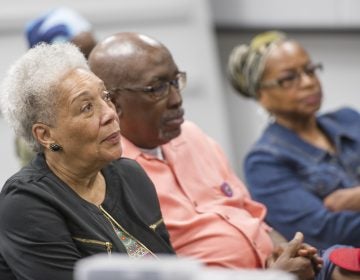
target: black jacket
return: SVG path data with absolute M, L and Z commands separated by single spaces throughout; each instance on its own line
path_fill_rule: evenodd
M 135 161 L 127 159 L 121 159 L 110 164 L 102 170 L 107 186 L 105 199 L 100 208 L 84 200 L 50 171 L 42 154 L 39 154 L 31 163 L 9 179 L 4 186 L 0 195 L 0 279 L 42 279 L 61 280 L 72 279 L 75 262 L 84 257 L 98 253 L 126 252 L 125 248 L 115 233 L 113 227 L 105 216 L 105 211 L 109 214 L 130 234 L 155 254 L 174 253 L 169 240 L 169 235 L 163 222 L 158 200 L 154 186 L 143 170 Z

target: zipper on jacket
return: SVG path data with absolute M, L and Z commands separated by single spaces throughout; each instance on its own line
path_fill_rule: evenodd
M 163 218 L 160 219 L 160 220 L 155 223 L 150 225 L 149 227 L 154 231 L 155 231 L 158 226 L 163 222 Z
M 104 246 L 106 248 L 108 255 L 111 255 L 112 245 L 112 243 L 111 242 L 95 240 L 91 239 L 80 238 L 78 237 L 74 237 L 72 238 L 80 242 L 89 244 L 96 245 Z
M 157 259 L 159 258 L 149 249 L 141 242 L 132 235 L 125 230 L 108 212 L 100 205 L 99 208 L 105 216 L 105 217 L 109 219 L 111 223 L 115 224 L 119 229 L 129 236 L 134 240 L 135 240 L 142 246 L 147 249 L 150 254 Z

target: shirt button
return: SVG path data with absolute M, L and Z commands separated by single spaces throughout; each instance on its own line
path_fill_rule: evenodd
M 258 247 L 257 243 L 255 242 L 257 241 L 254 241 L 252 242 L 254 247 Z
M 193 201 L 194 206 L 197 207 L 198 205 L 196 201 Z
M 227 215 L 226 215 L 223 217 L 227 220 L 230 220 L 230 217 Z

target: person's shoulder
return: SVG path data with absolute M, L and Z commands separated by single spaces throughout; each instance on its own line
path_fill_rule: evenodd
M 352 108 L 348 107 L 342 107 L 342 108 L 329 112 L 325 113 L 320 116 L 320 119 L 329 120 L 330 120 L 341 123 L 346 123 L 354 121 L 355 122 L 359 122 L 360 120 L 360 115 L 358 111 Z
M 142 181 L 147 176 L 144 170 L 139 163 L 135 160 L 129 158 L 123 157 L 121 157 L 121 158 L 115 161 L 114 161 L 108 166 L 104 169 L 108 169 L 110 172 L 109 174 L 112 176 L 119 176 L 126 181 L 138 181 L 138 180 Z
M 217 141 L 196 124 L 190 121 L 185 121 L 182 126 L 182 130 L 180 136 L 172 140 L 169 144 L 177 146 L 180 143 L 187 143 L 187 145 L 182 145 L 183 149 L 190 150 L 194 152 L 207 152 L 211 153 L 210 150 L 215 151 L 222 150 L 222 149 Z
M 132 159 L 122 157 L 115 161 L 105 168 L 106 172 L 104 173 L 107 180 L 112 183 L 111 188 L 116 188 L 120 186 L 124 192 L 129 193 L 135 193 L 141 195 L 135 199 L 143 200 L 141 198 L 144 194 L 149 200 L 151 195 L 153 200 L 156 195 L 155 188 L 152 182 L 145 171 L 138 162 Z
M 32 167 L 31 165 L 27 165 L 14 174 L 9 178 L 8 178 L 3 187 L 1 191 L 2 195 L 6 195 L 8 193 L 17 189 L 21 189 L 25 190 L 32 191 L 39 181 L 41 181 L 44 176 L 46 176 L 43 171 L 37 169 Z
M 264 129 L 261 134 L 251 146 L 249 150 L 248 154 L 258 151 L 266 151 L 270 150 L 274 152 L 278 148 L 283 146 L 283 142 L 285 137 L 283 128 L 278 125 L 275 123 L 269 123 Z
M 174 138 L 175 142 L 182 139 L 193 141 L 194 143 L 201 142 L 205 140 L 213 142 L 215 142 L 215 140 L 210 136 L 201 128 L 196 124 L 193 122 L 186 120 L 183 124 L 181 128 L 181 134 L 178 138 Z
M 46 180 L 47 177 L 42 170 L 38 170 L 30 165 L 24 167 L 8 179 L 5 183 L 1 191 L 0 198 L 0 211 L 3 218 L 6 212 L 11 215 L 15 213 L 28 213 L 35 212 L 40 209 L 44 209 L 54 204 L 48 202 L 53 201 L 53 197 L 50 193 L 51 185 L 50 181 Z
M 116 168 L 120 170 L 124 170 L 126 172 L 131 171 L 142 170 L 141 166 L 139 164 L 136 160 L 124 157 L 121 157 L 121 158 L 115 161 L 113 161 L 111 165 Z
M 194 133 L 199 134 L 205 134 L 205 132 L 197 125 L 195 123 L 188 120 L 187 120 L 182 124 L 181 128 L 182 130 L 182 134 L 191 135 Z

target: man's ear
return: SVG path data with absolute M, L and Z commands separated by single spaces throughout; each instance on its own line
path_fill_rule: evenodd
M 49 126 L 43 123 L 35 123 L 32 127 L 32 132 L 34 137 L 44 148 L 48 148 L 54 141 L 51 136 L 51 130 Z

